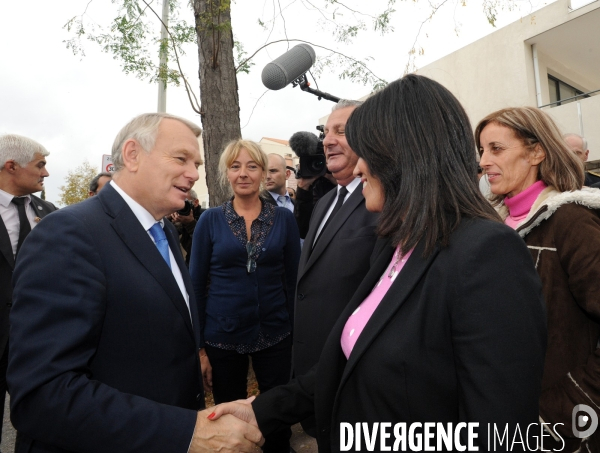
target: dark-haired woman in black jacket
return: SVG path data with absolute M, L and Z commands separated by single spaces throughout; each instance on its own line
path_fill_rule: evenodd
M 379 240 L 371 261 L 371 269 L 331 332 L 318 365 L 307 374 L 259 396 L 251 405 L 235 403 L 217 407 L 213 419 L 228 411 L 257 424 L 264 434 L 315 413 L 317 423 L 319 451 L 361 450 L 382 451 L 385 446 L 410 451 L 426 451 L 410 441 L 409 427 L 416 429 L 436 452 L 478 446 L 480 451 L 488 451 L 488 427 L 508 430 L 510 440 L 519 428 L 524 438 L 528 425 L 538 422 L 538 402 L 546 342 L 545 316 L 540 282 L 524 242 L 504 224 L 478 190 L 474 142 L 468 117 L 455 97 L 437 82 L 412 74 L 390 84 L 355 110 L 345 127 L 349 144 L 360 158 L 354 173 L 361 177 L 367 209 L 381 212 L 378 227 Z M 454 435 L 448 443 L 437 444 L 440 428 L 449 428 Z M 494 451 L 517 451 L 522 445 L 503 442 Z M 423 424 L 434 423 L 431 440 L 424 437 Z M 404 444 L 397 438 L 405 426 Z M 374 447 L 365 445 L 374 434 Z

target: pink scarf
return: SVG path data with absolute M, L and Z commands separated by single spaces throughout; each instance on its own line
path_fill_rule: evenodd
M 530 211 L 533 204 L 540 194 L 547 186 L 541 179 L 520 193 L 512 197 L 505 197 L 504 202 L 509 211 L 509 215 L 505 220 L 505 224 L 514 229 L 526 218 Z

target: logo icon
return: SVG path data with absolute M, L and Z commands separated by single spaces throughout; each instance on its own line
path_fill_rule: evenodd
M 598 417 L 595 411 L 590 406 L 583 404 L 579 404 L 574 407 L 572 414 L 572 428 L 574 436 L 581 439 L 591 436 L 598 428 Z

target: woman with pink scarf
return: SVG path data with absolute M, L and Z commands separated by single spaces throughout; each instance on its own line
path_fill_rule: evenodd
M 502 109 L 485 117 L 476 128 L 475 137 L 481 159 L 480 164 L 488 178 L 492 194 L 492 201 L 506 224 L 515 229 L 527 244 L 543 284 L 543 292 L 547 307 L 548 339 L 540 403 L 540 421 L 554 425 L 566 444 L 561 450 L 562 441 L 557 438 L 556 448 L 564 452 L 585 451 L 600 451 L 600 432 L 593 433 L 593 417 L 587 417 L 587 426 L 573 426 L 573 420 L 579 420 L 576 406 L 583 405 L 600 414 L 600 300 L 600 189 L 582 188 L 584 175 L 582 163 L 568 147 L 554 121 L 540 109 L 527 107 Z M 511 280 L 506 276 L 499 276 L 510 286 Z M 493 243 L 489 247 L 493 254 Z

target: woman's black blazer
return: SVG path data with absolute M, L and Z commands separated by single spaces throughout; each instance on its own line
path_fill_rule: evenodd
M 517 422 L 522 428 L 538 421 L 538 403 L 546 343 L 546 320 L 540 282 L 530 255 L 524 243 L 512 229 L 500 223 L 479 219 L 467 219 L 454 231 L 447 246 L 438 248 L 427 257 L 423 257 L 423 242 L 418 244 L 405 266 L 363 330 L 348 361 L 340 348 L 340 336 L 347 319 L 370 292 L 389 263 L 394 250 L 386 240 L 380 240 L 375 248 L 372 267 L 332 330 L 318 365 L 307 374 L 258 397 L 253 404 L 261 432 L 267 434 L 283 425 L 295 423 L 314 413 L 317 421 L 319 452 L 340 451 L 340 423 L 376 422 L 407 423 L 422 422 L 479 422 L 480 451 L 487 451 L 487 425 L 494 423 L 501 429 L 509 423 L 511 438 Z

